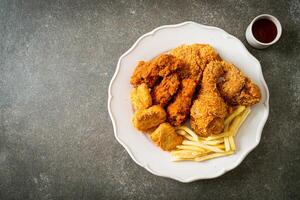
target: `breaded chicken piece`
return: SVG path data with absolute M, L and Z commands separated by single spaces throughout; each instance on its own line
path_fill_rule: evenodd
M 186 120 L 187 119 L 189 114 L 190 114 L 190 110 L 193 96 L 197 85 L 195 80 L 193 79 L 185 79 L 183 80 L 182 80 L 180 89 L 176 96 L 174 101 L 168 105 L 167 110 L 167 118 L 168 122 L 174 126 L 179 126 L 183 124 Z
M 222 96 L 226 98 L 226 100 L 230 102 L 231 99 L 234 99 L 235 96 L 240 93 L 245 84 L 245 77 L 239 69 L 232 64 L 224 61 L 222 61 L 221 64 L 223 68 L 224 74 L 224 78 L 219 84 L 219 89 Z
M 249 106 L 255 104 L 259 102 L 261 97 L 260 90 L 257 85 L 254 84 L 249 78 L 245 77 L 241 71 L 236 67 L 232 64 L 224 61 L 221 62 L 224 72 L 225 72 L 224 77 L 222 81 L 218 83 L 218 87 L 221 95 L 230 105 L 240 105 Z
M 168 123 L 163 123 L 159 125 L 159 126 L 150 136 L 153 142 L 157 145 L 162 149 L 166 151 L 170 151 L 176 148 L 176 146 L 182 144 L 183 138 L 182 136 L 177 134 L 174 127 L 173 127 Z
M 162 107 L 166 106 L 176 92 L 180 83 L 178 75 L 175 73 L 173 73 L 163 78 L 159 85 L 155 86 L 151 93 L 153 99 L 153 103 L 161 105 Z
M 219 134 L 223 131 L 224 127 L 224 120 L 228 113 L 228 107 L 219 93 L 217 87 L 217 82 L 224 72 L 220 63 L 215 61 L 209 63 L 203 73 L 202 86 L 198 98 L 194 102 L 191 109 L 191 121 L 190 119 L 191 126 L 195 131 L 198 135 L 206 137 L 213 134 Z
M 259 87 L 255 84 L 248 78 L 246 78 L 246 82 L 244 87 L 239 95 L 236 97 L 236 101 L 238 105 L 250 106 L 255 104 L 259 102 L 261 98 L 261 93 Z
M 143 83 L 136 88 L 133 88 L 132 92 L 131 93 L 131 102 L 134 109 L 134 110 L 138 110 L 145 109 L 151 106 L 152 104 L 152 98 L 150 94 L 150 92 L 148 86 L 144 83 Z
M 133 86 L 136 87 L 140 84 L 142 83 L 146 83 L 149 88 L 151 88 L 156 85 L 159 81 L 161 77 L 164 77 L 175 71 L 183 65 L 184 63 L 179 59 L 174 56 L 168 54 L 164 54 L 148 62 L 140 61 L 134 71 L 130 81 Z
M 135 112 L 132 120 L 134 127 L 141 131 L 148 131 L 151 129 L 156 127 L 160 124 L 166 121 L 166 113 L 164 109 L 161 106 L 155 105 L 146 109 L 138 110 Z
M 217 53 L 214 49 L 214 48 L 209 45 L 205 44 L 193 44 L 191 45 L 182 45 L 172 50 L 170 53 L 171 54 L 184 61 L 185 64 L 179 71 L 181 79 L 190 78 L 192 78 L 198 82 L 200 81 L 202 76 L 202 72 L 210 61 L 221 60 L 221 59 Z

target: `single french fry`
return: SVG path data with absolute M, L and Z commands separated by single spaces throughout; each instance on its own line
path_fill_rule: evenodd
M 235 151 L 236 148 L 235 145 L 233 136 L 229 136 L 228 138 L 229 140 L 231 150 Z
M 197 157 L 193 160 L 199 162 L 207 160 L 214 158 L 225 156 L 230 155 L 234 153 L 233 151 L 227 151 L 229 152 L 217 153 L 209 154 L 204 156 L 198 157 Z
M 172 156 L 171 159 L 171 161 L 175 162 L 178 161 L 194 161 L 194 158 L 183 158 L 176 156 Z
M 226 152 L 230 151 L 230 145 L 228 137 L 224 137 L 224 139 L 225 151 L 228 151 Z
M 223 150 L 224 148 L 225 150 L 225 145 L 223 144 L 218 145 L 214 146 L 216 147 Z
M 178 134 L 183 136 L 187 135 L 185 131 L 177 129 L 176 128 L 176 133 L 178 133 Z
M 232 135 L 235 135 L 237 130 L 238 130 L 240 124 L 241 118 L 242 120 L 241 116 L 237 116 L 233 121 L 230 126 L 229 129 L 232 133 Z
M 178 134 L 183 136 L 189 140 L 194 141 L 194 138 L 193 138 L 183 130 L 176 130 L 176 134 L 177 132 Z
M 178 144 L 177 149 L 186 150 L 191 150 L 203 152 L 207 152 L 208 151 L 202 148 L 197 146 L 183 145 L 179 145 Z
M 199 139 L 198 135 L 193 131 L 187 127 L 185 126 L 182 126 L 178 127 L 178 129 L 183 130 L 194 138 L 195 141 L 198 141 Z
M 222 139 L 208 141 L 204 140 L 205 141 L 201 140 L 198 142 L 209 145 L 215 145 L 213 146 L 220 144 L 224 142 L 225 141 L 221 138 Z
M 225 120 L 224 123 L 225 125 L 230 124 L 233 119 L 244 111 L 246 108 L 245 106 L 238 106 L 238 108 L 233 111 Z
M 218 135 L 208 136 L 210 137 L 204 138 L 204 139 L 208 141 L 214 140 L 226 137 L 231 135 L 233 134 L 229 131 L 225 131 L 227 132 L 224 132 Z
M 203 152 L 196 151 L 190 150 L 174 150 L 176 151 L 172 151 L 171 154 L 173 156 L 179 157 L 182 158 L 194 158 L 203 154 L 206 154 Z
M 216 147 L 207 145 L 202 143 L 191 141 L 184 140 L 182 143 L 184 145 L 188 145 L 202 147 L 200 148 L 206 149 L 213 152 L 225 152 L 221 149 L 217 148 Z
M 235 136 L 236 135 L 238 130 L 247 117 L 251 111 L 249 107 L 241 114 L 241 115 L 236 117 L 232 123 L 232 124 L 229 129 L 230 129 L 230 132 L 231 130 L 233 136 Z
M 229 130 L 229 126 L 230 124 L 228 122 L 226 125 L 225 123 L 224 132 L 225 132 Z

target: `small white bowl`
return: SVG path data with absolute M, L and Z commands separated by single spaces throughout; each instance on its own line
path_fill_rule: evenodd
M 246 31 L 246 39 L 251 46 L 258 49 L 264 49 L 274 44 L 280 39 L 282 32 L 282 27 L 278 19 L 275 17 L 271 15 L 267 14 L 263 14 L 254 18 L 247 28 Z M 257 40 L 254 36 L 252 30 L 253 23 L 260 19 L 267 19 L 273 22 L 275 25 L 277 29 L 277 35 L 275 39 L 272 42 L 268 43 L 263 43 Z

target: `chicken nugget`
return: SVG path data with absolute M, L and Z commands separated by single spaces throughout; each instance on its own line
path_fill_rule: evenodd
M 131 102 L 133 106 L 134 110 L 146 109 L 152 105 L 152 98 L 150 94 L 150 92 L 148 86 L 144 83 L 140 85 L 136 88 L 133 88 L 132 92 L 131 93 Z
M 173 127 L 168 123 L 163 123 L 159 125 L 159 126 L 150 136 L 154 143 L 156 144 L 162 149 L 166 151 L 170 151 L 176 148 L 176 146 L 182 144 L 182 142 L 184 138 L 176 133 L 175 128 Z
M 143 131 L 147 131 L 157 126 L 162 123 L 166 120 L 166 113 L 164 109 L 160 106 L 159 105 L 155 105 L 145 109 L 137 110 L 134 114 L 132 121 L 135 128 L 136 127 L 138 130 Z

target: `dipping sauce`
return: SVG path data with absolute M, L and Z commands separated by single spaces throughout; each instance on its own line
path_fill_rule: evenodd
M 255 21 L 252 27 L 252 32 L 255 38 L 260 42 L 265 43 L 269 43 L 273 41 L 276 38 L 277 34 L 277 30 L 276 26 L 271 20 L 265 19 L 260 19 L 256 21 Z

